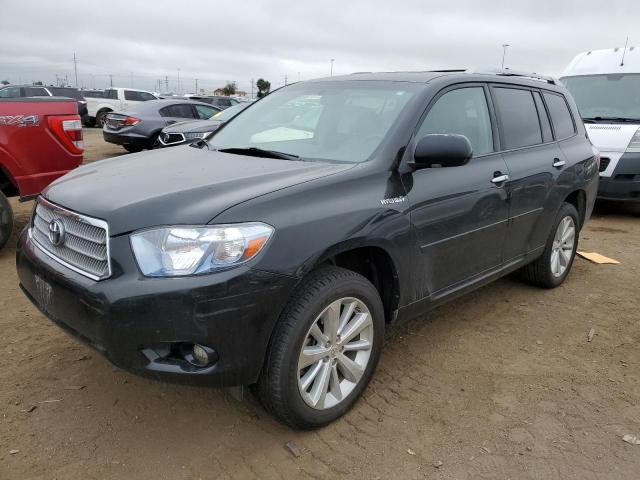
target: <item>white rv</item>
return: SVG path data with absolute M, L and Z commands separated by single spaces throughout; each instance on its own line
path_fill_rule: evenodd
M 601 153 L 599 198 L 621 201 L 640 202 L 640 48 L 628 47 L 611 49 L 597 50 L 580 53 L 567 67 L 561 77 L 561 81 L 572 94 L 578 106 L 590 139 Z

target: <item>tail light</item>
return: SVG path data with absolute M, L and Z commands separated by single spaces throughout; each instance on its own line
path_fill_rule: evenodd
M 141 119 L 135 117 L 118 114 L 107 114 L 107 125 L 111 128 L 117 130 L 123 127 L 129 126 L 133 126 L 141 122 Z
M 132 126 L 137 124 L 141 121 L 139 118 L 127 116 L 122 122 L 122 125 L 125 126 Z
M 84 150 L 82 127 L 81 121 L 78 115 L 66 115 L 64 116 L 50 116 L 48 119 L 49 127 L 52 132 L 71 153 L 81 154 Z

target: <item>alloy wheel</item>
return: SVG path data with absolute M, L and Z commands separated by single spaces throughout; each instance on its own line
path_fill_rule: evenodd
M 336 406 L 346 398 L 362 379 L 370 358 L 373 342 L 374 328 L 370 311 L 361 300 L 351 297 L 346 297 L 334 301 L 317 316 L 306 335 L 300 351 L 297 370 L 299 391 L 306 404 L 315 409 L 322 410 Z
M 570 264 L 573 254 L 576 232 L 574 219 L 570 216 L 565 216 L 559 223 L 555 235 L 551 252 L 551 271 L 555 278 L 563 275 Z

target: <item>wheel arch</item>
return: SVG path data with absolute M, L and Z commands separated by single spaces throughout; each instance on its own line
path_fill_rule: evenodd
M 577 189 L 565 196 L 564 202 L 573 205 L 576 209 L 578 213 L 579 220 L 580 226 L 579 224 L 580 230 L 583 226 L 585 221 L 586 214 L 587 198 L 586 192 L 582 189 Z
M 9 172 L 5 169 L 3 165 L 0 165 L 0 191 L 7 197 L 12 197 L 19 196 L 20 194 L 17 184 Z
M 312 271 L 325 265 L 333 265 L 353 271 L 367 278 L 374 286 L 380 295 L 384 307 L 386 323 L 392 322 L 396 316 L 400 298 L 400 285 L 397 264 L 387 249 L 380 245 L 368 244 L 355 245 L 351 243 L 347 243 L 334 246 L 326 250 L 312 265 L 305 273 L 305 276 Z

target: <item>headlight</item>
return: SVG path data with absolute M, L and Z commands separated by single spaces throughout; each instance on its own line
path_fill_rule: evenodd
M 629 152 L 640 152 L 640 128 L 638 128 L 638 129 L 633 136 L 627 148 L 628 153 Z
M 184 133 L 185 139 L 189 140 L 190 139 L 201 139 L 210 134 L 212 132 L 204 132 L 200 133 L 194 132 L 186 132 L 188 133 Z
M 210 272 L 239 265 L 256 256 L 264 247 L 274 231 L 273 227 L 262 223 L 244 223 L 197 227 L 184 227 L 180 226 L 157 228 L 141 231 L 131 236 L 131 245 L 140 269 L 145 276 L 159 277 L 191 275 Z

